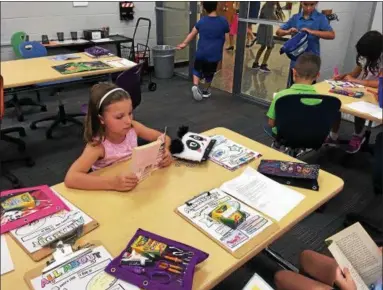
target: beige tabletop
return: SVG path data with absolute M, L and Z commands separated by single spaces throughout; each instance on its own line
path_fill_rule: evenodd
M 85 191 L 69 189 L 62 183 L 52 187 L 65 197 L 100 223 L 99 227 L 82 238 L 85 240 L 100 240 L 113 256 L 118 255 L 124 248 L 139 227 L 171 239 L 177 240 L 205 251 L 210 255 L 208 259 L 198 267 L 194 277 L 193 290 L 211 289 L 226 277 L 281 236 L 301 220 L 341 191 L 343 187 L 343 179 L 321 170 L 319 174 L 319 182 L 320 188 L 319 192 L 303 189 L 293 188 L 306 196 L 300 204 L 278 223 L 279 230 L 275 232 L 241 259 L 236 259 L 212 240 L 175 213 L 175 208 L 200 192 L 218 187 L 224 182 L 237 176 L 243 171 L 245 167 L 232 172 L 209 161 L 203 164 L 191 167 L 181 163 L 174 162 L 170 167 L 155 172 L 131 192 L 93 191 Z M 28 288 L 23 279 L 25 273 L 44 262 L 35 263 L 28 256 L 7 234 L 6 238 L 16 270 L 1 277 L 1 283 L 4 290 L 21 290 Z M 236 142 L 261 153 L 265 159 L 296 160 L 289 156 L 224 128 L 216 128 L 204 133 L 208 135 L 220 134 Z M 102 175 L 112 175 L 129 170 L 128 161 L 94 173 Z M 260 159 L 248 164 L 256 169 Z
M 351 90 L 364 92 L 364 96 L 360 99 L 341 95 L 328 92 L 331 88 L 331 85 L 324 81 L 319 83 L 315 85 L 316 91 L 320 94 L 329 95 L 337 97 L 342 103 L 341 111 L 345 113 L 365 119 L 371 121 L 375 122 L 379 124 L 382 123 L 382 119 L 379 119 L 371 115 L 353 110 L 344 105 L 346 105 L 355 102 L 363 101 L 374 104 L 378 104 L 378 102 L 372 93 L 367 91 L 367 88 L 349 89 Z M 371 90 L 377 90 L 372 88 L 371 88 Z
M 109 69 L 90 71 L 66 75 L 60 73 L 51 67 L 54 66 L 72 62 L 97 61 L 120 59 L 121 58 L 115 56 L 109 57 L 103 57 L 98 59 L 92 58 L 83 53 L 76 53 L 81 58 L 62 61 L 51 60 L 52 56 L 36 58 L 15 60 L 1 62 L 0 67 L 1 74 L 4 80 L 4 89 L 32 85 L 45 82 L 55 81 L 103 74 L 107 74 L 124 71 L 136 65 L 134 62 L 128 61 L 129 65 L 125 67 L 113 67 Z

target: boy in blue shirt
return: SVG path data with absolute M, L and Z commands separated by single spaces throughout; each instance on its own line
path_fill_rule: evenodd
M 194 63 L 193 76 L 193 84 L 192 91 L 194 99 L 199 101 L 204 98 L 208 98 L 211 94 L 210 90 L 210 86 L 219 63 L 222 59 L 223 50 L 223 46 L 225 42 L 225 34 L 229 32 L 229 25 L 227 21 L 224 17 L 218 16 L 216 11 L 217 7 L 217 1 L 203 1 L 203 7 L 207 14 L 207 16 L 202 17 L 197 23 L 190 33 L 182 43 L 177 46 L 177 49 L 184 49 L 195 36 L 199 33 L 199 39 Z M 199 85 L 201 79 L 205 79 L 205 86 L 201 89 Z
M 310 52 L 320 56 L 320 39 L 324 39 L 331 40 L 335 38 L 335 33 L 330 25 L 328 20 L 325 15 L 321 13 L 316 10 L 317 1 L 310 2 L 308 1 L 301 1 L 302 11 L 292 16 L 286 23 L 282 24 L 276 32 L 276 36 L 282 37 L 288 35 L 293 35 L 300 31 L 305 31 L 309 34 L 308 37 L 308 47 L 307 52 Z M 293 82 L 291 69 L 295 66 L 295 62 L 292 61 L 290 65 L 290 72 L 289 87 Z

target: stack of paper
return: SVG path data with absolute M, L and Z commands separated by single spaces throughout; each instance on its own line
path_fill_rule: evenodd
M 1 235 L 1 275 L 2 275 L 15 269 L 14 268 L 14 267 L 6 241 L 4 235 Z
M 105 60 L 104 62 L 114 67 L 125 67 L 134 66 L 135 64 L 130 61 L 126 59 L 120 58 L 122 59 L 110 60 Z
M 354 102 L 350 104 L 347 104 L 346 107 L 359 112 L 368 114 L 376 118 L 381 119 L 382 119 L 382 108 L 381 108 L 377 105 L 370 103 L 362 101 L 358 101 L 360 102 Z
M 250 167 L 248 166 L 240 176 L 224 183 L 224 184 L 219 188 L 237 199 L 242 201 L 251 207 L 279 221 L 285 216 L 303 200 L 305 196 L 285 186 L 278 183 L 267 177 Z

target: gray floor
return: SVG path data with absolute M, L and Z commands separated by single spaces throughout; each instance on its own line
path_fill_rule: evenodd
M 135 118 L 149 126 L 161 130 L 167 125 L 170 135 L 174 136 L 179 125 L 188 125 L 194 131 L 199 132 L 219 126 L 226 127 L 255 140 L 270 145 L 270 140 L 263 132 L 266 108 L 249 102 L 239 98 L 234 98 L 228 93 L 214 89 L 211 98 L 202 102 L 196 102 L 191 98 L 190 82 L 176 77 L 171 80 L 156 80 L 158 87 L 157 92 L 148 92 L 144 86 L 143 101 L 135 113 Z M 276 250 L 284 257 L 296 265 L 298 254 L 304 249 L 312 249 L 324 251 L 325 247 L 323 240 L 340 229 L 346 213 L 360 210 L 373 197 L 370 169 L 371 156 L 366 153 L 357 154 L 347 167 L 340 166 L 340 162 L 345 153 L 339 149 L 333 150 L 322 150 L 307 157 L 306 161 L 320 164 L 321 168 L 339 176 L 345 180 L 344 190 L 337 196 L 329 202 L 327 207 L 323 213 L 314 213 L 301 222 L 271 247 Z M 23 163 L 13 163 L 7 167 L 24 182 L 25 186 L 44 184 L 52 185 L 62 181 L 66 171 L 70 165 L 80 154 L 84 145 L 81 137 L 82 129 L 69 125 L 55 131 L 53 140 L 46 140 L 44 126 L 33 132 L 28 127 L 31 121 L 56 112 L 57 101 L 46 92 L 42 92 L 42 97 L 48 108 L 48 112 L 42 113 L 35 109 L 25 109 L 26 122 L 21 123 L 17 122 L 12 113 L 12 109 L 7 110 L 7 115 L 1 127 L 5 128 L 11 126 L 24 126 L 27 130 L 27 137 L 23 138 L 27 143 L 28 151 L 37 164 L 31 168 L 25 167 Z M 263 274 L 268 278 L 272 277 L 272 272 L 268 271 L 270 262 L 264 256 L 259 255 L 222 283 L 215 289 L 240 289 L 255 270 Z M 81 105 L 87 102 L 89 87 L 76 87 L 61 93 L 68 112 L 78 112 Z M 15 156 L 19 153 L 14 146 L 0 142 L 1 158 Z M 342 127 L 341 137 L 349 137 L 353 126 L 345 121 Z M 0 178 L 0 190 L 10 188 L 7 180 Z

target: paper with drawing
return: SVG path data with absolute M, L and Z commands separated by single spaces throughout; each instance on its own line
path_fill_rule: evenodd
M 139 290 L 139 288 L 124 281 L 119 280 L 112 276 L 104 272 L 105 267 L 111 262 L 112 257 L 103 246 L 97 246 L 90 253 L 77 257 L 76 259 L 62 265 L 46 273 L 32 279 L 31 282 L 33 289 L 38 290 L 42 289 L 47 290 L 83 289 L 84 290 Z
M 234 170 L 256 158 L 261 156 L 261 154 L 252 150 L 251 150 L 220 135 L 216 135 L 211 138 L 216 140 L 216 142 L 211 152 L 210 151 L 209 159 L 218 164 L 230 170 Z
M 29 253 L 33 253 L 43 248 L 43 246 L 61 235 L 64 235 L 79 226 L 89 224 L 93 219 L 87 215 L 60 195 L 59 193 L 55 192 L 60 199 L 69 207 L 70 211 L 65 210 L 44 218 L 35 221 L 29 224 L 10 232 L 24 247 Z
M 196 197 L 188 201 L 176 210 L 211 236 L 227 249 L 234 252 L 246 243 L 251 239 L 256 236 L 272 224 L 271 220 L 220 190 L 214 189 L 207 193 L 203 193 Z
M 14 270 L 14 265 L 12 260 L 10 254 L 5 237 L 4 235 L 1 235 L 1 275 L 2 275 L 11 271 Z
M 382 253 L 375 243 L 364 229 L 359 223 L 356 223 L 351 226 L 336 234 L 325 241 L 330 244 L 328 248 L 340 266 L 349 268 L 351 275 L 357 285 L 357 290 L 377 289 L 381 289 L 382 285 Z
M 276 182 L 260 173 L 251 167 L 247 167 L 240 176 L 224 183 L 220 188 L 220 189 L 224 191 L 253 208 L 279 221 L 285 216 L 304 199 L 305 196 L 287 187 Z

